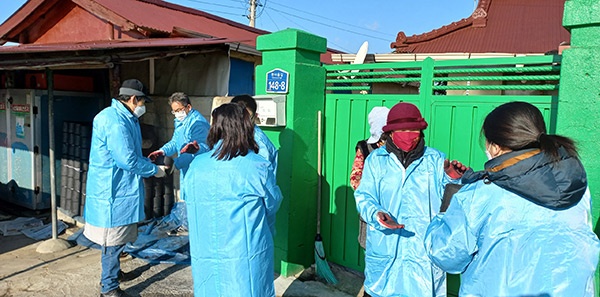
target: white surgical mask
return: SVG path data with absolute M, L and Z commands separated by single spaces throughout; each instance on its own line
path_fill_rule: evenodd
M 133 112 L 134 115 L 138 118 L 139 118 L 146 112 L 146 108 L 144 104 L 143 106 L 136 106 L 136 107 Z
M 487 149 L 486 148 L 485 153 L 486 155 L 488 160 L 491 160 L 493 157 Z
M 182 121 L 186 118 L 187 114 L 186 114 L 185 110 L 180 110 L 182 111 L 176 112 L 174 114 L 175 118 L 179 121 L 181 122 Z

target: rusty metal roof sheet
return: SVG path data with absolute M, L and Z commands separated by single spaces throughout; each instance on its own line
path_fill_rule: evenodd
M 158 32 L 164 37 L 168 37 L 172 32 L 174 27 L 184 28 L 210 37 L 227 38 L 242 40 L 248 45 L 255 46 L 256 37 L 270 32 L 258 29 L 207 13 L 194 9 L 159 0 L 69 0 L 105 21 L 121 26 L 125 30 L 134 30 Z M 27 18 L 32 18 L 37 10 L 41 12 L 56 8 L 56 3 L 64 0 L 29 0 L 3 23 L 0 26 L 0 37 L 6 41 L 18 42 L 15 36 L 32 21 Z
M 133 23 L 141 27 L 154 29 L 163 32 L 172 32 L 174 26 L 184 28 L 215 37 L 225 37 L 235 39 L 246 40 L 248 44 L 255 45 L 256 37 L 270 32 L 258 29 L 207 13 L 194 9 L 158 0 L 139 0 L 135 1 L 127 0 L 93 0 L 108 9 L 129 20 Z
M 559 49 L 559 45 L 570 42 L 570 34 L 562 25 L 563 8 L 565 0 L 480 0 L 478 6 L 470 17 L 458 21 L 426 33 L 408 37 L 402 32 L 398 32 L 397 41 L 391 44 L 391 48 L 395 48 L 397 53 L 543 53 Z
M 125 39 L 103 41 L 62 43 L 27 44 L 14 47 L 0 47 L 0 53 L 14 53 L 68 51 L 118 48 L 153 46 L 171 46 L 198 45 L 216 43 L 237 43 L 249 47 L 255 48 L 257 37 L 271 32 L 258 29 L 194 9 L 159 0 L 69 0 L 105 22 L 116 24 L 123 29 L 140 32 L 150 38 L 134 40 Z M 57 3 L 68 0 L 29 0 L 5 22 L 0 25 L 0 44 L 7 41 L 17 42 L 19 32 L 30 26 L 33 19 L 46 11 L 54 8 Z M 327 53 L 321 55 L 322 63 L 331 63 L 331 53 L 340 53 L 340 51 L 327 48 Z M 261 55 L 254 48 L 252 55 Z M 152 32 L 147 35 L 143 32 Z

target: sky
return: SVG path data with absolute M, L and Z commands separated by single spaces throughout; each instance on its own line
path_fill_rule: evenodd
M 390 44 L 395 41 L 398 32 L 403 31 L 407 36 L 424 33 L 470 16 L 475 7 L 476 0 L 350 0 L 343 1 L 333 0 L 258 0 L 258 5 L 255 27 L 272 32 L 292 28 L 299 29 L 326 38 L 328 43 L 328 47 L 350 53 L 355 53 L 366 40 L 369 44 L 368 53 L 372 54 L 391 53 Z M 169 0 L 169 2 L 197 9 L 244 24 L 249 25 L 249 0 Z M 0 0 L 0 22 L 3 22 L 27 0 Z

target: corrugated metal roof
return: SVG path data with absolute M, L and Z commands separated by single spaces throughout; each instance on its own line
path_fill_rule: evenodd
M 89 42 L 71 43 L 43 44 L 29 44 L 14 46 L 6 46 L 0 47 L 0 54 L 15 53 L 51 52 L 61 52 L 80 51 L 99 50 L 125 48 L 129 48 L 166 47 L 172 47 L 195 46 L 220 44 L 235 43 L 241 42 L 240 40 L 236 40 L 225 38 L 213 38 L 209 39 L 203 38 L 151 38 L 153 39 L 135 40 L 113 40 Z
M 248 44 L 255 45 L 257 36 L 270 33 L 267 31 L 261 30 L 194 9 L 170 3 L 164 1 L 152 0 L 125 1 L 123 0 L 93 0 L 96 2 L 134 23 L 138 26 L 148 28 L 152 28 L 164 32 L 171 32 L 175 26 L 216 37 L 225 37 L 233 39 L 246 40 Z
M 470 17 L 450 24 L 441 28 L 423 34 L 406 37 L 400 32 L 396 41 L 390 46 L 400 53 L 543 53 L 554 50 L 558 50 L 559 44 L 570 42 L 570 34 L 562 25 L 563 8 L 565 0 L 480 0 L 478 7 Z
M 124 26 L 125 30 L 136 29 L 159 32 L 165 37 L 172 33 L 174 27 L 179 27 L 207 35 L 211 37 L 226 38 L 242 40 L 248 45 L 255 46 L 256 37 L 270 32 L 258 29 L 194 9 L 159 0 L 70 0 L 83 7 L 91 13 L 104 20 L 118 25 L 129 24 L 134 24 L 135 28 Z M 57 1 L 68 1 L 66 0 L 30 0 L 25 4 L 0 26 L 0 37 L 7 41 L 19 42 L 15 37 L 24 27 L 20 25 L 25 23 L 37 10 L 42 11 L 56 8 Z
M 207 53 L 218 51 L 227 51 L 227 45 L 233 47 L 240 45 L 239 41 L 221 38 L 208 39 L 204 38 L 154 38 L 141 40 L 121 40 L 90 42 L 43 44 L 32 44 L 0 47 L 0 70 L 32 69 L 85 67 L 90 68 L 103 67 L 101 68 L 111 67 L 116 63 L 134 62 L 149 59 L 162 58 L 184 54 Z
M 33 45 L 29 44 L 17 47 L 2 48 L 0 53 L 23 52 L 67 51 L 144 46 L 170 46 L 218 43 L 216 39 L 206 40 L 185 38 L 178 40 L 154 40 L 161 37 L 177 38 L 182 36 L 197 38 L 201 35 L 218 38 L 227 38 L 220 43 L 240 43 L 248 47 L 255 48 L 257 37 L 271 32 L 258 29 L 194 9 L 159 0 L 70 0 L 101 20 L 110 23 L 123 25 L 122 29 L 135 31 L 146 35 L 150 39 L 139 39 L 135 41 L 124 41 L 132 37 L 116 40 L 78 43 L 75 39 L 74 43 L 62 44 L 57 43 Z M 20 32 L 30 26 L 31 22 L 28 18 L 35 18 L 35 13 L 42 14 L 46 10 L 54 8 L 57 3 L 68 0 L 29 0 L 5 22 L 0 25 L 0 44 L 6 41 L 18 42 Z M 326 63 L 331 63 L 331 53 L 341 53 L 329 48 L 326 53 L 321 55 L 321 62 Z M 200 34 L 179 35 L 177 28 Z M 250 54 L 261 55 L 254 48 Z M 199 42 L 193 44 L 189 42 Z

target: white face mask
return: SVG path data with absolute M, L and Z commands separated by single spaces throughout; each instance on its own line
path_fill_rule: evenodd
M 181 122 L 182 121 L 186 118 L 187 114 L 185 111 L 186 110 L 182 110 L 178 112 L 175 112 L 174 114 L 175 118 L 179 121 Z
M 488 160 L 491 160 L 493 157 L 487 149 L 485 151 L 486 156 Z
M 139 118 L 146 112 L 146 108 L 144 104 L 143 106 L 136 106 L 133 112 L 133 114 Z

